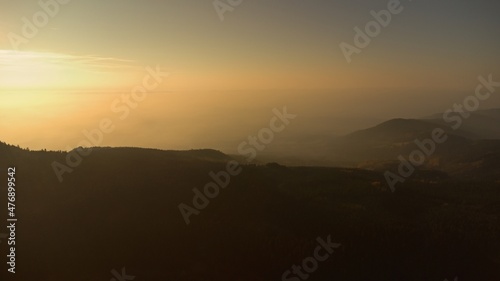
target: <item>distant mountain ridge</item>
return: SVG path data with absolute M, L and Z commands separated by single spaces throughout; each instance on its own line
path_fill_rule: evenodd
M 404 119 L 400 118 L 392 119 L 370 128 L 359 130 L 347 135 L 333 138 L 325 136 L 318 140 L 315 150 L 316 155 L 310 155 L 307 159 L 307 149 L 296 155 L 276 154 L 262 154 L 257 158 L 255 163 L 278 162 L 288 165 L 301 166 L 343 166 L 378 170 L 392 168 L 397 164 L 399 155 L 406 157 L 413 151 L 417 149 L 416 140 L 422 141 L 431 138 L 434 129 L 439 128 L 447 134 L 447 141 L 437 146 L 435 152 L 426 159 L 425 164 L 420 168 L 443 171 L 451 175 L 480 177 L 484 176 L 496 178 L 500 176 L 500 109 L 489 109 L 470 113 L 469 118 L 463 118 L 461 125 L 456 130 L 452 128 L 453 122 L 446 122 L 443 118 L 443 114 L 437 114 L 420 119 Z M 227 155 L 220 151 L 211 149 L 203 149 L 180 151 L 126 147 L 111 148 L 107 147 L 97 147 L 93 149 L 92 156 L 102 159 L 111 158 L 119 161 L 120 157 L 134 158 L 135 156 L 145 158 L 191 161 L 225 162 L 236 159 L 241 160 L 240 155 Z M 0 152 L 6 160 L 22 155 L 28 150 L 0 142 Z M 53 157 L 64 163 L 65 152 L 43 151 L 34 151 L 38 153 L 51 153 Z
M 383 169 L 395 165 L 399 155 L 407 157 L 410 153 L 418 148 L 414 141 L 418 140 L 431 139 L 433 130 L 440 127 L 448 137 L 445 143 L 437 145 L 435 153 L 429 156 L 423 168 L 441 170 L 456 175 L 478 175 L 499 176 L 500 166 L 500 109 L 491 109 L 472 113 L 468 118 L 464 118 L 456 130 L 452 126 L 458 124 L 434 115 L 426 119 L 393 119 L 380 124 L 374 127 L 358 131 L 332 141 L 328 154 L 332 161 L 350 163 L 355 167 L 374 169 Z
M 490 109 L 470 113 L 469 117 L 463 119 L 462 123 L 460 125 L 460 131 L 465 136 L 472 139 L 500 139 L 500 109 Z M 446 123 L 445 118 L 443 114 L 439 116 L 434 115 L 434 118 L 427 119 L 426 121 L 445 126 L 450 126 L 450 123 Z

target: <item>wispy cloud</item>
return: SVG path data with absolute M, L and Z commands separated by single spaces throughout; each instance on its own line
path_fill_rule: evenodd
M 75 55 L 41 52 L 30 52 L 20 51 L 0 50 L 0 87 L 4 88 L 41 87 L 70 87 L 74 86 L 81 87 L 100 87 L 104 85 L 113 87 L 114 82 L 118 88 L 120 86 L 133 76 L 143 70 L 135 61 L 110 57 L 103 57 L 95 55 Z
M 18 66 L 21 64 L 43 64 L 53 66 L 58 66 L 65 67 L 69 65 L 72 66 L 78 66 L 96 70 L 115 69 L 132 69 L 137 68 L 135 61 L 108 57 L 101 57 L 93 55 L 80 56 L 54 53 L 28 52 L 23 52 L 7 50 L 0 50 L 0 67 L 7 67 Z

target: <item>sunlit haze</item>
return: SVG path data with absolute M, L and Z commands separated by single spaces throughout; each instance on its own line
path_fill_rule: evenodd
M 355 27 L 363 27 L 374 18 L 369 11 L 387 9 L 387 1 L 316 0 L 246 1 L 220 19 L 211 1 L 117 1 L 75 1 L 59 6 L 56 14 L 30 38 L 19 39 L 26 30 L 24 17 L 32 21 L 34 14 L 42 9 L 37 1 L 1 1 L 0 26 L 0 140 L 32 149 L 72 149 L 83 139 L 82 131 L 96 129 L 103 118 L 111 119 L 115 127 L 113 133 L 105 136 L 101 146 L 136 146 L 169 149 L 214 148 L 234 153 L 237 144 L 267 123 L 272 114 L 272 109 L 287 106 L 289 111 L 301 116 L 273 145 L 278 146 L 300 136 L 341 135 L 397 117 L 415 118 L 443 112 L 475 91 L 479 76 L 491 75 L 500 81 L 498 27 L 500 22 L 498 1 L 402 1 L 402 13 L 392 15 L 392 22 L 348 63 L 339 45 L 343 42 L 354 44 Z M 139 103 L 124 99 L 154 71 L 161 71 L 161 81 L 147 80 L 153 86 Z M 494 96 L 480 108 L 500 107 L 500 98 Z M 125 105 L 130 113 L 124 118 L 116 109 Z

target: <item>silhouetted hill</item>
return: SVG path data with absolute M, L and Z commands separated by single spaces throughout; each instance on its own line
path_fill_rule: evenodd
M 397 159 L 398 155 L 403 154 L 407 154 L 417 148 L 414 142 L 416 139 L 423 140 L 431 137 L 433 130 L 438 127 L 432 123 L 419 120 L 405 119 L 394 119 L 383 123 L 375 127 L 355 132 L 344 137 L 338 138 L 332 142 L 332 157 L 336 158 L 343 161 L 348 161 L 356 163 L 366 161 L 387 161 Z M 453 131 L 444 129 L 449 136 L 448 146 L 464 146 L 468 141 L 466 138 L 453 134 Z
M 457 119 L 461 114 L 447 115 L 452 120 L 444 121 L 442 113 L 419 119 L 404 119 L 400 118 L 392 119 L 369 128 L 355 131 L 347 135 L 341 136 L 334 136 L 330 134 L 323 134 L 305 135 L 301 138 L 296 138 L 288 144 L 259 153 L 256 161 L 262 163 L 276 161 L 294 166 L 361 167 L 371 169 L 385 169 L 387 165 L 392 166 L 399 155 L 409 154 L 416 149 L 415 140 L 424 140 L 432 137 L 432 132 L 437 128 L 444 130 L 448 138 L 445 144 L 440 145 L 432 161 L 428 161 L 424 169 L 439 169 L 454 173 L 458 170 L 455 166 L 473 166 L 474 159 L 464 159 L 459 155 L 463 152 L 467 155 L 475 154 L 475 157 L 485 157 L 490 153 L 496 153 L 497 148 L 489 142 L 487 150 L 480 147 L 484 140 L 500 140 L 500 135 L 500 108 L 471 112 L 469 118 Z M 450 164 L 450 169 L 443 167 L 436 167 L 436 163 Z M 497 174 L 487 167 L 481 171 L 482 175 L 489 169 L 488 173 Z M 459 160 L 461 163 L 452 163 Z M 456 129 L 452 127 L 459 125 Z
M 344 137 L 349 141 L 365 141 L 369 140 L 379 142 L 391 142 L 408 141 L 408 139 L 419 137 L 432 131 L 436 126 L 432 123 L 420 120 L 410 119 L 392 119 L 374 127 L 352 133 Z
M 483 139 L 500 139 L 500 126 L 497 124 L 500 124 L 500 109 L 491 109 L 487 110 L 484 110 L 468 113 L 471 116 L 464 118 L 461 124 L 460 129 L 458 134 L 460 134 L 465 137 L 478 140 Z M 446 127 L 450 127 L 450 124 L 445 122 L 442 114 L 438 114 L 427 118 L 426 122 L 427 121 Z
M 229 185 L 221 190 L 199 214 L 190 216 L 191 223 L 186 225 L 178 207 L 182 203 L 193 206 L 193 188 L 203 189 L 206 184 L 213 181 L 210 172 L 225 171 L 228 157 L 214 150 L 171 151 L 131 148 L 97 148 L 59 182 L 51 166 L 55 160 L 65 164 L 66 152 L 29 151 L 2 144 L 0 149 L 11 151 L 7 158 L 2 157 L 0 170 L 4 171 L 11 165 L 16 167 L 18 227 L 18 280 L 111 280 L 111 269 L 123 269 L 138 280 L 241 280 L 281 280 L 284 272 L 313 254 L 317 237 L 330 237 L 343 246 L 317 268 L 310 280 L 441 280 L 449 276 L 459 276 L 464 280 L 498 280 L 500 276 L 500 222 L 500 184 L 493 181 L 478 180 L 468 181 L 441 180 L 433 173 L 421 171 L 391 194 L 381 172 L 353 169 L 309 167 L 286 167 L 278 164 L 260 165 L 243 165 L 241 174 L 231 177 Z
M 195 160 L 209 161 L 218 162 L 223 162 L 231 160 L 233 158 L 225 154 L 220 151 L 211 149 L 201 149 L 182 151 L 167 150 L 153 149 L 142 148 L 126 147 L 115 148 L 105 147 L 97 147 L 92 149 L 92 153 L 95 154 L 95 153 L 107 155 L 135 155 L 158 156 L 160 155 L 174 159 Z
M 12 145 L 6 144 L 8 143 L 2 142 L 0 140 L 0 152 L 3 153 L 11 153 L 12 151 L 21 150 L 19 147 L 16 147 Z
M 445 122 L 434 119 L 417 120 L 413 119 L 393 119 L 374 127 L 358 131 L 343 137 L 337 138 L 331 142 L 331 148 L 328 153 L 330 160 L 342 163 L 349 163 L 353 166 L 371 169 L 393 169 L 399 165 L 398 156 L 402 156 L 407 159 L 414 150 L 423 150 L 417 145 L 416 141 L 422 142 L 432 138 L 434 129 L 439 129 L 445 132 L 447 140 L 443 144 L 435 143 L 437 149 L 430 155 L 426 157 L 425 164 L 419 169 L 433 169 L 443 171 L 453 176 L 466 177 L 487 177 L 491 179 L 500 179 L 500 139 L 499 114 L 500 110 L 496 109 L 472 113 L 470 119 L 464 119 L 462 126 L 456 130 Z

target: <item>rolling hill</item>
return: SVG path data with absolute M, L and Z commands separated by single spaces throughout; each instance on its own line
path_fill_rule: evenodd
M 500 244 L 500 183 L 483 179 L 470 180 L 436 179 L 433 174 L 419 173 L 411 180 L 401 185 L 395 194 L 389 191 L 380 172 L 346 168 L 286 167 L 278 164 L 258 165 L 242 165 L 242 174 L 230 178 L 229 184 L 199 213 L 190 217 L 190 224 L 186 225 L 178 204 L 193 205 L 193 188 L 201 188 L 212 180 L 210 173 L 224 170 L 231 158 L 215 150 L 169 151 L 134 148 L 96 148 L 59 182 L 52 168 L 53 161 L 64 163 L 70 152 L 30 151 L 1 143 L 0 148 L 0 170 L 6 171 L 9 166 L 16 166 L 17 210 L 18 215 L 17 276 L 21 280 L 111 280 L 111 269 L 126 268 L 126 272 L 140 280 L 280 280 L 287 269 L 312 255 L 317 238 L 331 236 L 333 241 L 343 246 L 321 265 L 309 280 L 442 280 L 450 276 L 479 280 L 499 280 Z M 7 244 L 1 243 L 0 248 L 6 251 Z M 5 211 L 0 219 L 7 219 Z
M 435 151 L 426 157 L 425 162 L 420 169 L 431 169 L 443 171 L 453 176 L 468 177 L 489 177 L 493 179 L 500 179 L 500 125 L 500 109 L 475 112 L 456 130 L 444 121 L 439 119 L 393 119 L 372 128 L 358 131 L 343 137 L 332 140 L 327 153 L 331 160 L 342 163 L 348 163 L 352 166 L 371 169 L 389 169 L 395 167 L 398 163 L 398 156 L 402 156 L 408 159 L 411 153 L 416 150 L 423 150 L 415 143 L 432 139 L 434 130 L 438 129 L 443 131 L 446 137 L 445 143 L 435 143 Z

